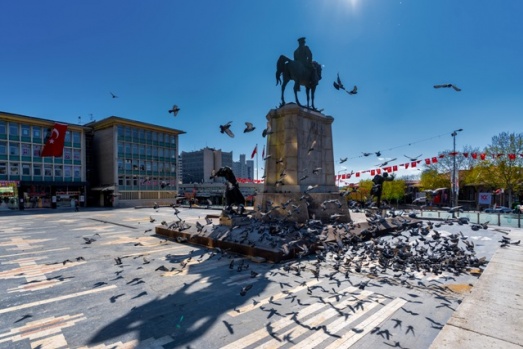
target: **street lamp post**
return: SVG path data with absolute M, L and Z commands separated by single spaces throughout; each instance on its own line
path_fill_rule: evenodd
M 457 176 L 456 161 L 456 139 L 457 133 L 463 131 L 463 129 L 458 129 L 453 131 L 451 135 L 453 138 L 453 169 L 452 173 L 451 194 L 451 206 L 456 207 L 454 206 L 458 206 L 458 192 L 459 188 Z
M 337 172 L 338 176 L 337 174 L 338 185 L 338 189 L 340 186 L 340 173 L 348 170 L 346 169 L 348 168 L 343 167 Z

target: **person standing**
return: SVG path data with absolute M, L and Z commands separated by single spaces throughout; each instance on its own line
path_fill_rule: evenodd
M 77 199 L 75 199 L 75 211 L 78 212 L 79 212 L 79 200 Z
M 381 204 L 381 198 L 383 187 L 383 183 L 386 181 L 392 181 L 394 180 L 394 176 L 389 177 L 387 172 L 386 172 L 382 175 L 378 174 L 373 177 L 372 181 L 374 184 L 371 190 L 371 201 L 373 196 L 377 198 L 376 204 L 377 208 L 379 209 Z

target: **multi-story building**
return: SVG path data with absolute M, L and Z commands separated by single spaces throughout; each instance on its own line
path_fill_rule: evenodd
M 239 161 L 233 163 L 233 165 L 232 169 L 236 177 L 239 178 L 251 180 L 255 179 L 254 178 L 254 161 L 252 160 L 246 160 L 246 155 L 244 154 L 240 154 L 240 156 Z
M 82 125 L 67 124 L 62 157 L 40 157 L 40 151 L 45 143 L 46 136 L 53 128 L 55 121 L 4 112 L 0 112 L 0 195 L 3 208 L 49 207 L 72 206 L 72 201 L 77 200 L 83 205 L 85 204 L 87 184 L 86 179 L 86 134 L 91 129 Z
M 233 164 L 232 157 L 232 152 L 225 152 L 207 147 L 198 151 L 188 152 L 182 152 L 181 155 L 183 164 L 182 175 L 182 182 L 187 183 L 224 182 L 221 178 L 210 179 L 213 170 L 217 170 L 222 167 L 227 166 L 232 168 Z
M 116 205 L 121 206 L 134 206 L 138 204 L 150 202 L 167 203 L 173 203 L 178 191 L 177 163 L 179 144 L 178 136 L 186 132 L 179 130 L 136 121 L 115 116 L 86 124 L 93 129 L 93 141 L 94 173 L 91 190 L 95 205 L 108 206 Z

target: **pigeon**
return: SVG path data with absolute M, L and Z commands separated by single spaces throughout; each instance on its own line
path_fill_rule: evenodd
M 157 220 L 153 218 L 152 217 L 152 216 L 150 216 L 150 223 L 153 223 Z
M 340 158 L 340 162 L 339 163 L 341 164 L 347 161 L 349 159 L 346 157 L 344 158 Z
M 272 128 L 271 130 L 270 122 L 267 122 L 267 128 L 263 130 L 262 135 L 263 137 L 267 137 L 266 136 L 273 133 Z
M 230 128 L 232 121 L 230 121 L 224 125 L 220 125 L 220 133 L 225 133 L 232 138 L 234 138 L 234 134 L 233 133 L 230 129 Z
M 439 85 L 434 85 L 434 88 L 438 89 L 439 88 L 452 88 L 456 91 L 458 92 L 462 90 L 456 86 L 452 84 L 441 84 Z
M 338 72 L 337 76 L 337 80 L 333 83 L 333 85 L 336 90 L 341 90 L 339 89 L 345 90 L 345 88 L 342 83 Z
M 316 144 L 316 140 L 314 140 L 308 150 L 307 155 L 311 155 L 309 154 L 313 151 Z
M 422 154 L 419 155 L 415 157 L 411 157 L 406 155 L 403 155 L 411 161 L 417 161 L 420 156 L 421 158 Z
M 118 96 L 117 96 L 111 92 L 110 93 L 113 99 L 116 98 L 118 98 Z
M 247 285 L 241 289 L 240 294 L 241 296 L 245 296 L 247 292 L 247 291 L 251 289 L 253 285 L 251 284 L 249 284 Z
M 357 86 L 355 85 L 351 91 L 347 91 L 348 94 L 353 95 L 357 94 Z
M 180 109 L 176 104 L 174 105 L 173 105 L 172 109 L 167 111 L 170 113 L 173 113 L 173 116 L 175 116 L 175 118 L 180 110 Z
M 254 131 L 256 127 L 254 126 L 253 125 L 253 124 L 249 122 L 245 122 L 246 126 L 245 130 L 244 128 L 244 133 L 246 133 Z
M 364 157 L 365 156 L 366 157 L 371 155 L 373 153 L 367 153 L 364 152 L 362 153 Z
M 386 161 L 381 163 L 381 164 L 376 165 L 376 167 L 382 167 L 386 166 L 389 162 L 395 161 L 397 158 L 392 158 L 394 159 L 388 160 Z

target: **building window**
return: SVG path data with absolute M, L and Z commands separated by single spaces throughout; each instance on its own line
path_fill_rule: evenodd
M 124 146 L 122 142 L 118 142 L 118 153 L 121 153 L 119 154 L 123 153 L 124 149 Z
M 22 175 L 25 176 L 31 176 L 31 165 L 29 164 L 22 164 Z
M 147 156 L 151 156 L 152 152 L 151 146 L 147 146 L 146 149 L 146 154 Z
M 127 126 L 124 127 L 125 137 L 129 137 L 130 139 L 131 135 L 131 128 Z
M 133 141 L 137 141 L 138 139 L 138 129 L 136 128 L 132 128 Z
M 0 141 L 0 155 L 7 155 L 7 142 L 3 141 Z
M 66 131 L 65 137 L 64 141 L 68 143 L 72 142 L 71 141 L 71 131 Z
M 145 140 L 144 131 L 145 130 L 141 129 L 139 131 L 139 139 L 140 141 L 144 141 Z
M 6 135 L 7 133 L 6 122 L 4 121 L 0 121 L 0 135 Z
M 73 149 L 73 159 L 76 161 L 80 161 L 81 159 L 81 153 L 80 149 Z
M 73 142 L 73 143 L 80 144 L 81 142 L 81 136 L 80 132 L 72 132 Z
M 42 174 L 42 165 L 38 164 L 33 164 L 33 175 L 36 176 L 41 176 Z
M 64 166 L 64 178 L 71 178 L 72 176 L 72 170 L 71 166 Z
M 132 152 L 133 156 L 138 156 L 138 146 L 137 144 L 133 144 L 132 147 Z
M 52 165 L 45 165 L 44 170 L 44 176 L 48 177 L 52 177 Z
M 123 166 L 123 161 L 122 159 L 118 159 L 117 162 L 118 170 L 120 170 L 120 171 L 124 169 Z
M 61 178 L 62 176 L 62 166 L 60 165 L 55 165 L 54 168 L 54 174 L 55 178 Z
M 64 149 L 63 156 L 65 160 L 72 160 L 72 149 L 70 148 L 65 147 Z
M 151 162 L 148 161 L 145 163 L 146 167 L 146 171 L 151 171 Z
M 0 163 L 0 175 L 6 175 L 7 173 L 7 163 Z
M 19 125 L 16 123 L 10 122 L 9 125 L 9 135 L 12 136 L 19 136 Z
M 153 141 L 157 141 L 158 140 L 158 136 L 157 132 L 152 132 L 152 139 Z
M 132 166 L 132 160 L 128 159 L 126 159 L 125 162 L 125 170 L 131 170 Z
M 19 156 L 19 148 L 20 144 L 18 143 L 10 143 L 9 148 L 9 154 L 13 156 Z
M 33 152 L 32 150 L 33 156 L 34 157 L 40 157 L 40 154 L 42 146 L 37 144 L 33 144 L 32 146 Z
M 31 136 L 30 127 L 29 125 L 21 125 L 22 136 L 25 137 L 29 137 Z
M 81 178 L 81 170 L 80 166 L 74 166 L 73 168 L 73 172 L 74 178 L 79 178 L 77 179 Z
M 125 143 L 124 148 L 125 146 L 125 154 L 130 155 L 131 155 L 131 147 L 130 143 Z
M 17 163 L 10 163 L 10 175 L 17 175 L 15 176 L 19 175 L 19 164 Z
M 32 129 L 33 131 L 33 139 L 40 139 L 42 136 L 41 127 L 35 126 L 34 125 Z
M 158 133 L 158 141 L 160 142 L 164 142 L 164 134 L 162 133 Z
M 31 144 L 27 143 L 22 143 L 21 146 L 21 152 L 22 156 L 25 156 L 30 157 L 31 155 Z
M 140 145 L 139 148 L 139 154 L 140 156 L 144 156 L 145 154 L 145 147 L 144 145 Z

